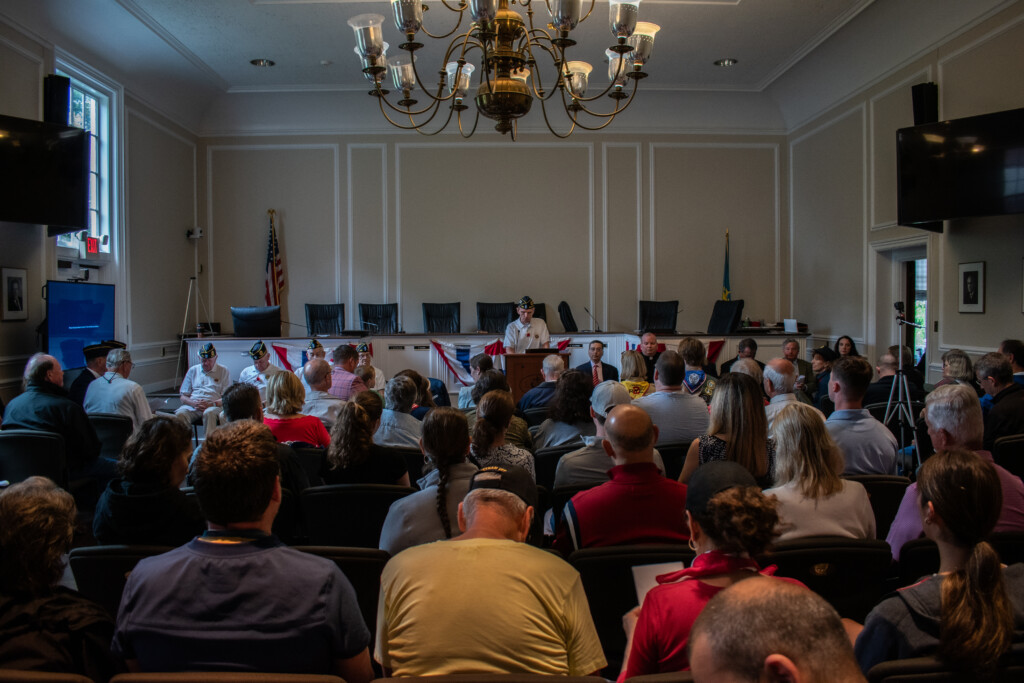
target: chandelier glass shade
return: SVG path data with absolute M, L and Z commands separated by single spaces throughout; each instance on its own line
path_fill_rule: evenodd
M 391 0 L 395 28 L 406 38 L 398 47 L 401 54 L 389 56 L 383 33 L 384 15 L 362 14 L 350 19 L 364 76 L 373 85 L 369 94 L 377 99 L 384 117 L 394 126 L 430 135 L 443 131 L 454 119 L 463 138 L 475 133 L 481 116 L 493 120 L 497 131 L 516 137 L 518 120 L 539 102 L 546 128 L 557 137 L 569 137 L 577 128 L 591 130 L 604 128 L 633 101 L 660 26 L 637 20 L 640 0 L 609 0 L 609 24 L 615 42 L 606 51 L 609 84 L 599 93 L 588 94 L 593 67 L 585 61 L 567 60 L 567 51 L 577 44 L 570 33 L 593 12 L 595 0 L 591 0 L 584 14 L 584 0 L 544 0 L 550 23 L 535 27 L 532 0 L 460 0 L 457 5 L 444 0 L 439 3 L 455 14 L 455 26 L 446 33 L 434 36 L 423 25 L 424 10 L 431 9 L 420 0 Z M 417 51 L 425 45 L 416 40 L 420 32 L 433 39 L 449 39 L 436 84 L 428 84 L 420 71 Z M 564 113 L 564 122 L 553 121 L 548 109 Z M 389 99 L 391 85 L 402 96 Z M 512 9 L 517 4 L 527 17 Z M 467 19 L 470 27 L 458 32 Z M 468 112 L 471 100 L 476 112 Z

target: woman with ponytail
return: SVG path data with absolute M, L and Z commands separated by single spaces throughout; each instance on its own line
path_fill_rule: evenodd
M 419 480 L 420 491 L 400 499 L 391 505 L 381 533 L 380 548 L 393 555 L 409 547 L 460 535 L 457 520 L 458 506 L 469 489 L 470 480 L 478 468 L 467 461 L 470 447 L 469 433 L 465 413 L 453 408 L 439 407 L 431 410 L 424 419 L 420 443 L 424 456 L 426 475 Z
M 368 391 L 360 394 L 370 394 L 361 401 L 355 400 L 343 404 L 331 431 L 331 437 L 321 473 L 324 484 L 353 484 L 357 483 L 411 485 L 404 457 L 392 450 L 373 443 L 373 436 L 379 426 L 382 409 L 379 397 Z
M 925 535 L 937 543 L 940 559 L 939 572 L 897 592 L 873 608 L 855 642 L 855 653 L 864 673 L 879 662 L 935 654 L 954 669 L 981 675 L 993 670 L 999 657 L 1011 647 L 1016 631 L 1024 627 L 1024 565 L 1016 564 L 1003 569 L 996 551 L 984 540 L 996 525 L 1002 506 L 1001 483 L 993 466 L 975 454 L 961 449 L 937 453 L 926 461 L 918 476 L 918 499 Z
M 506 436 L 515 408 L 512 396 L 508 391 L 495 390 L 484 395 L 477 406 L 477 418 L 473 425 L 471 453 L 475 462 L 479 467 L 516 465 L 524 468 L 535 478 L 535 466 L 533 456 L 530 452 L 506 442 Z

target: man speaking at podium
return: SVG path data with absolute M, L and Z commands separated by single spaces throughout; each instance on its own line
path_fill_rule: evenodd
M 508 324 L 505 332 L 504 345 L 505 353 L 523 353 L 529 349 L 548 348 L 550 340 L 545 320 L 533 318 L 535 307 L 533 300 L 529 296 L 525 296 L 515 303 L 518 319 Z

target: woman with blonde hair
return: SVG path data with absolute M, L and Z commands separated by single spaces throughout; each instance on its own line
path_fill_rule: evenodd
M 775 462 L 775 446 L 767 437 L 767 424 L 762 397 L 761 387 L 748 375 L 730 371 L 718 380 L 710 406 L 710 423 L 707 434 L 694 439 L 688 450 L 679 481 L 686 484 L 699 466 L 712 461 L 727 460 L 737 462 L 749 471 L 763 488 L 772 485 Z
M 646 381 L 646 363 L 642 354 L 636 350 L 626 350 L 621 354 L 620 363 L 621 367 L 620 374 L 622 378 L 621 383 L 629 392 L 632 400 L 654 393 L 654 385 Z
M 321 476 L 325 484 L 343 484 L 354 483 L 411 485 L 404 457 L 392 450 L 373 443 L 373 436 L 379 426 L 381 411 L 377 411 L 375 416 L 354 400 L 343 404 L 331 431 L 331 440 L 327 449 Z M 369 391 L 363 393 L 375 394 Z
M 1002 487 L 994 466 L 971 451 L 955 450 L 936 453 L 924 463 L 918 475 L 918 500 L 925 536 L 937 543 L 940 561 L 938 572 L 882 601 L 871 611 L 855 642 L 855 653 L 863 672 L 881 662 L 935 654 L 969 680 L 978 680 L 993 672 L 998 660 L 1024 632 L 1024 564 L 1014 564 L 1004 569 L 994 548 L 985 540 L 995 526 L 1002 510 Z
M 287 444 L 302 443 L 317 447 L 326 448 L 332 439 L 320 419 L 314 416 L 304 415 L 299 412 L 304 404 L 305 392 L 300 381 L 292 372 L 279 372 L 270 377 L 267 383 L 267 402 L 264 423 L 271 431 L 278 442 Z
M 516 465 L 528 470 L 532 477 L 536 477 L 534 459 L 530 452 L 506 442 L 506 433 L 513 417 L 515 406 L 511 393 L 501 390 L 495 390 L 489 392 L 482 397 L 477 406 L 477 416 L 472 427 L 471 457 L 479 467 Z
M 859 482 L 844 480 L 840 476 L 845 464 L 842 455 L 817 411 L 807 404 L 795 403 L 782 409 L 773 422 L 773 436 L 776 450 L 775 487 L 766 490 L 765 495 L 774 495 L 779 500 L 780 540 L 822 535 L 866 539 L 874 539 L 876 532 L 875 518 L 866 489 Z
M 962 350 L 954 348 L 947 351 L 941 356 L 942 364 L 942 379 L 935 384 L 935 388 L 949 384 L 959 383 L 969 386 L 981 397 L 985 394 L 977 382 L 970 357 Z

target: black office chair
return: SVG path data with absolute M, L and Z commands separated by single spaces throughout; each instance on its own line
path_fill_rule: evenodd
M 64 438 L 59 434 L 41 431 L 17 429 L 0 430 L 0 479 L 15 483 L 23 481 L 32 476 L 46 476 L 63 488 L 68 488 L 68 475 L 66 463 Z
M 554 478 L 558 462 L 563 455 L 583 447 L 581 443 L 577 443 L 572 445 L 558 446 L 547 448 L 537 450 L 534 455 L 535 461 L 536 477 L 536 481 L 539 486 L 543 486 L 550 491 L 554 488 Z
M 561 323 L 565 332 L 577 332 L 578 328 L 573 316 L 570 306 L 566 301 L 561 301 L 557 308 Z
M 422 303 L 424 331 L 428 334 L 457 334 L 461 332 L 460 302 L 451 303 Z
M 484 332 L 495 333 L 504 333 L 505 329 L 509 323 L 516 319 L 516 311 L 514 303 L 496 303 L 476 302 L 477 318 L 477 329 Z
M 323 545 L 378 548 L 381 530 L 389 508 L 393 502 L 414 492 L 414 488 L 391 485 L 359 484 L 343 484 L 308 488 L 301 493 L 302 509 L 305 517 L 310 545 Z
M 1024 434 L 1000 437 L 994 442 L 993 456 L 994 462 L 1018 477 L 1024 477 Z
M 938 571 L 940 563 L 938 548 L 934 541 L 921 537 L 907 542 L 900 548 L 898 567 L 899 586 L 911 585 L 923 577 L 932 575 Z
M 327 304 L 314 304 L 306 303 L 305 308 L 307 334 L 311 336 L 320 335 L 342 335 L 345 325 L 345 307 L 343 303 Z
M 642 333 L 651 332 L 657 334 L 672 335 L 676 334 L 676 327 L 679 304 L 679 300 L 665 301 L 651 301 L 639 300 L 638 328 Z
M 294 446 L 292 447 L 298 461 L 306 475 L 309 482 L 310 486 L 317 486 L 322 485 L 321 472 L 324 465 L 325 455 L 325 449 L 316 447 L 298 447 Z
M 397 334 L 400 330 L 398 319 L 398 303 L 378 304 L 369 304 L 359 303 L 360 328 L 372 334 Z
M 417 482 L 423 475 L 424 463 L 424 456 L 422 452 L 419 448 L 408 447 L 386 446 L 385 449 L 400 456 L 405 461 L 410 481 L 410 486 L 416 489 L 419 488 Z
M 235 337 L 249 337 L 253 338 L 280 337 L 281 321 L 280 306 L 240 307 L 230 307 Z
M 840 615 L 861 622 L 886 593 L 885 581 L 892 563 L 891 549 L 885 541 L 874 539 L 867 540 L 833 536 L 814 536 L 778 542 L 773 550 L 755 558 L 761 567 L 777 565 L 776 575 L 798 579 L 829 602 Z
M 553 525 L 556 529 L 561 519 L 566 503 L 576 494 L 594 487 L 600 484 L 585 484 L 572 486 L 558 487 L 554 488 L 550 494 L 551 502 L 550 508 L 553 512 Z
M 1015 683 L 1024 680 L 1024 646 L 1015 644 L 1010 651 L 1001 657 L 996 668 L 989 676 L 976 677 L 974 671 L 955 670 L 936 656 L 919 657 L 883 662 L 876 665 L 867 672 L 868 683 L 962 683 L 966 681 L 983 680 L 989 683 Z
M 51 672 L 47 671 L 36 671 L 5 669 L 0 669 L 0 683 L 93 683 L 92 679 L 80 674 Z
M 535 303 L 534 308 L 535 308 L 534 317 L 545 321 L 545 323 L 547 322 L 546 305 L 543 303 Z
M 129 574 L 140 560 L 170 551 L 173 547 L 141 545 L 137 546 L 119 545 L 107 545 L 72 548 L 69 555 L 69 565 L 80 593 L 104 607 L 112 615 L 117 615 L 123 591 Z
M 665 476 L 670 479 L 674 480 L 678 480 L 681 473 L 690 444 L 683 442 L 666 442 L 655 445 L 657 450 L 661 456 L 665 466 Z
M 541 407 L 535 407 L 526 409 L 523 413 L 523 417 L 529 427 L 538 426 L 548 418 L 550 414 L 550 409 L 546 406 Z
M 97 414 L 88 414 L 88 419 L 101 443 L 101 449 L 100 456 L 117 460 L 124 445 L 133 432 L 133 424 L 131 418 L 123 415 L 111 414 Z
M 887 538 L 889 530 L 905 494 L 907 486 L 911 483 L 909 478 L 895 475 L 867 474 L 845 475 L 843 478 L 861 483 L 867 491 L 876 522 L 876 538 L 883 540 Z

